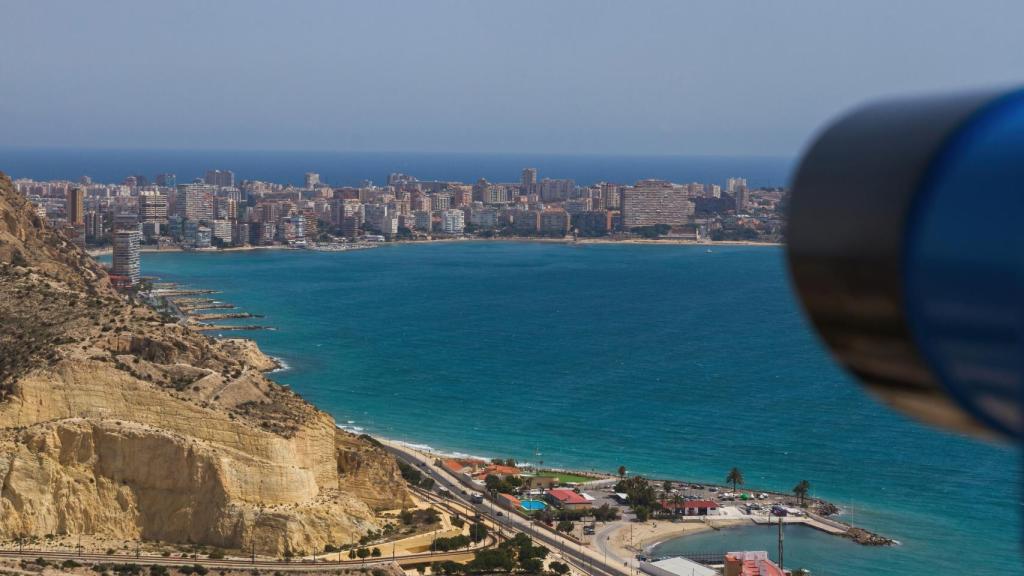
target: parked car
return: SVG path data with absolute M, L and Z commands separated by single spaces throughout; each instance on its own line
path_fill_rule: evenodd
M 713 486 L 707 489 L 711 492 L 718 492 L 718 488 Z
M 784 517 L 788 515 L 787 511 L 783 506 L 776 505 L 771 508 L 771 514 L 775 516 Z

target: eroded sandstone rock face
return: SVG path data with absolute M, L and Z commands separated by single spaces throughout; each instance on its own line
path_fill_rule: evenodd
M 117 294 L 111 288 L 103 269 L 39 219 L 0 173 L 0 538 L 53 534 L 92 534 L 113 538 L 189 542 L 272 553 L 322 550 L 325 545 L 347 543 L 378 526 L 373 510 L 400 508 L 408 499 L 394 460 L 374 443 L 339 430 L 330 417 L 262 375 L 277 365 L 248 341 L 214 341 Z

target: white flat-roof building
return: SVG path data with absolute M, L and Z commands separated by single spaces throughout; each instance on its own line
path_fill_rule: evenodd
M 719 572 L 708 567 L 683 557 L 673 557 L 653 562 L 641 562 L 640 568 L 643 572 L 652 576 L 719 576 Z

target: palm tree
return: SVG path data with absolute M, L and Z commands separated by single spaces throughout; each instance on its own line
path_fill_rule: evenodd
M 624 478 L 625 475 L 627 471 L 626 467 L 622 465 L 620 465 L 618 469 L 618 473 L 620 477 L 620 478 Z
M 672 500 L 673 508 L 673 513 L 677 514 L 681 513 L 681 511 L 684 500 L 681 494 L 678 493 L 673 496 Z
M 733 467 L 729 472 L 726 478 L 726 483 L 732 483 L 734 493 L 736 490 L 738 485 L 742 485 L 744 482 L 742 471 L 738 467 Z
M 810 483 L 806 480 L 801 480 L 792 490 L 795 495 L 799 498 L 800 505 L 803 506 L 804 500 L 808 493 L 810 488 Z

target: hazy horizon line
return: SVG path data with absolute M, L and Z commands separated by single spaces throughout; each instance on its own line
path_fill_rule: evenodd
M 535 156 L 558 157 L 592 157 L 683 158 L 753 158 L 783 160 L 796 160 L 800 155 L 766 154 L 688 153 L 593 152 L 501 151 L 443 151 L 388 149 L 349 150 L 343 149 L 237 148 L 122 147 L 90 146 L 21 146 L 0 144 L 0 151 L 31 152 L 83 151 L 96 152 L 156 152 L 171 153 L 175 152 L 248 153 L 298 154 L 306 153 L 329 154 L 382 154 L 476 156 Z

